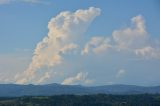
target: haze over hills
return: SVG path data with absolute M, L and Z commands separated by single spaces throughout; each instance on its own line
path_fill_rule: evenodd
M 0 84 L 0 97 L 9 97 L 26 96 L 49 96 L 54 95 L 71 94 L 81 95 L 86 94 L 97 94 L 101 93 L 108 94 L 135 94 L 152 93 L 150 94 L 160 93 L 160 86 L 156 86 L 146 87 L 142 86 L 128 85 L 113 85 L 95 86 L 89 87 L 78 85 L 64 85 L 53 83 L 54 84 L 38 85 L 31 85 L 33 84 L 26 85 L 8 84 Z

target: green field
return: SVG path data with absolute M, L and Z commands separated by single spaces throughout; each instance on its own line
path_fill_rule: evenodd
M 110 95 L 102 94 L 98 94 L 96 95 L 66 95 L 48 96 L 37 96 L 31 97 L 33 96 L 15 97 L 8 98 L 6 97 L 0 98 L 0 106 L 160 106 L 160 95 L 158 94 L 151 95 L 151 94 L 130 95 Z

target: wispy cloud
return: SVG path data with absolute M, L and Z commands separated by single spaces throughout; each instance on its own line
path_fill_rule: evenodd
M 110 40 L 109 38 L 101 37 L 97 37 L 99 36 L 91 38 L 91 40 L 87 42 L 84 48 L 81 53 L 83 55 L 85 55 L 91 52 L 94 52 L 96 54 L 101 54 L 102 52 L 106 52 L 108 48 L 109 49 L 113 46 L 109 44 Z
M 156 48 L 152 47 L 150 45 L 139 49 L 137 49 L 135 50 L 135 54 L 139 56 L 145 57 L 147 59 L 153 58 L 160 59 L 160 48 Z
M 11 0 L 0 0 L 0 4 L 2 5 L 3 4 L 7 4 L 11 2 Z
M 36 3 L 40 4 L 38 3 L 42 4 L 46 4 L 48 3 L 44 0 L 0 0 L 0 5 L 13 3 L 16 2 L 21 2 L 25 3 L 38 4 Z

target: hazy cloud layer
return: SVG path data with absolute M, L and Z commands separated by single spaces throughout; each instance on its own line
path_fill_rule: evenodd
M 27 69 L 27 64 L 31 61 L 30 58 L 31 54 L 27 52 L 27 53 L 23 51 L 21 51 L 21 53 L 18 52 L 10 54 L 0 54 L 0 83 L 15 83 L 15 82 L 14 78 L 16 73 L 18 73 L 22 72 L 23 69 L 24 71 L 26 67 Z
M 45 0 L 44 1 L 42 0 L 0 0 L 0 5 L 4 4 L 8 4 L 14 2 L 18 2 L 31 3 L 45 3 Z

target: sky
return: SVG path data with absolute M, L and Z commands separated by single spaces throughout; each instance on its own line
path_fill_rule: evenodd
M 33 84 L 42 84 L 57 83 L 71 85 L 81 84 L 87 86 L 118 84 L 140 85 L 145 86 L 153 86 L 160 85 L 160 28 L 160 0 L 120 0 L 122 1 L 112 0 L 66 0 L 0 0 L 0 83 Z

